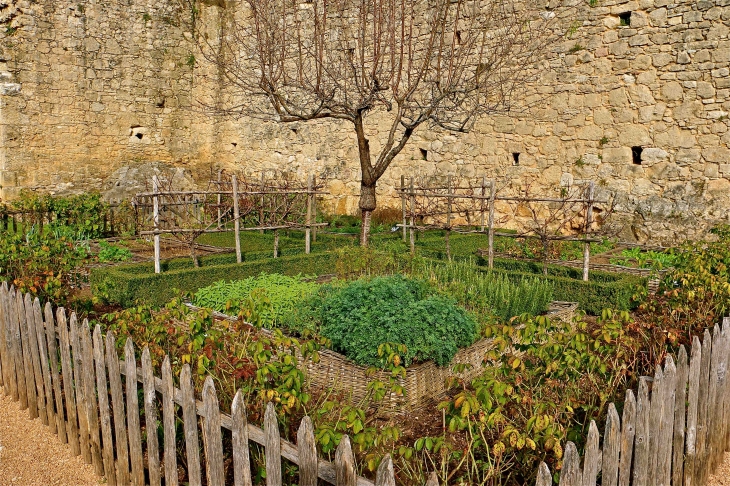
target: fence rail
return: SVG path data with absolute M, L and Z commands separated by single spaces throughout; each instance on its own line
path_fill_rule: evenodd
M 282 486 L 282 458 L 299 465 L 299 485 L 316 486 L 319 479 L 338 486 L 396 486 L 391 456 L 385 456 L 378 468 L 375 483 L 357 475 L 349 437 L 344 436 L 337 449 L 334 463 L 318 459 L 311 419 L 305 416 L 299 427 L 296 444 L 281 439 L 274 406 L 270 402 L 266 409 L 263 429 L 247 422 L 245 402 L 240 391 L 234 397 L 230 414 L 221 412 L 212 377 L 206 377 L 201 399 L 196 399 L 189 365 L 183 365 L 179 378 L 180 388 L 175 388 L 169 357 L 165 358 L 156 377 L 148 347 L 142 350 L 140 367 L 136 361 L 134 344 L 130 337 L 126 342 L 123 361 L 118 357 L 113 333 L 103 335 L 98 324 L 92 331 L 86 320 L 79 323 L 74 313 L 68 316 L 62 307 L 54 312 L 49 302 L 42 308 L 39 301 L 21 293 L 3 283 L 0 289 L 0 382 L 5 392 L 27 409 L 31 419 L 39 418 L 75 455 L 79 455 L 112 485 L 162 485 L 170 486 L 180 484 L 179 470 L 184 472 L 186 482 L 191 485 L 224 486 L 227 478 L 223 443 L 230 444 L 234 486 L 251 486 L 250 441 L 265 447 L 266 486 Z M 155 433 L 142 434 L 145 430 L 158 427 L 158 420 L 163 431 L 161 445 Z M 178 423 L 183 423 L 184 436 L 178 441 L 176 431 Z M 178 462 L 178 450 L 185 451 L 185 467 Z
M 560 475 L 560 486 L 596 485 L 600 472 L 602 486 L 700 486 L 706 484 L 708 476 L 722 463 L 725 452 L 730 450 L 730 378 L 727 373 L 730 362 L 730 319 L 725 318 L 721 327 L 716 325 L 712 333 L 705 331 L 702 341 L 694 336 L 689 358 L 684 347 L 680 348 L 676 363 L 671 355 L 666 358 L 664 368 L 657 366 L 654 378 L 642 377 L 636 394 L 631 390 L 627 391 L 621 419 L 614 404 L 609 405 L 602 450 L 599 447 L 599 431 L 594 421 L 590 423 L 582 468 L 577 448 L 571 441 L 566 444 L 563 466 Z M 536 486 L 550 486 L 553 482 L 548 466 L 543 462 L 538 469 Z

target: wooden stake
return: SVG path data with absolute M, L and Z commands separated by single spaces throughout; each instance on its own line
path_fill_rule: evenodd
M 585 235 L 587 237 L 590 231 L 590 227 L 592 223 L 593 204 L 595 189 L 595 184 L 592 180 L 589 184 L 588 195 L 588 204 L 586 212 Z M 590 241 L 584 244 L 583 273 L 583 280 L 588 282 L 589 276 L 590 246 Z
M 312 195 L 312 222 L 316 224 L 317 216 L 317 201 L 316 197 L 313 192 Z M 315 224 L 312 228 L 312 241 L 315 242 L 317 241 L 317 228 L 318 228 Z M 316 176 L 313 176 L 313 190 L 316 188 Z
M 406 197 L 405 190 L 405 178 L 402 174 L 400 180 L 401 181 L 400 194 L 401 192 L 402 214 L 402 233 L 403 243 L 407 242 L 407 207 Z
M 486 177 L 484 176 L 482 177 L 481 190 L 480 212 L 481 226 L 481 231 L 484 232 L 485 230 L 485 213 L 484 200 L 486 193 Z
M 494 217 L 495 209 L 496 187 L 496 182 L 493 178 L 490 182 L 489 214 L 488 225 L 488 264 L 489 268 L 493 268 L 494 262 Z
M 280 239 L 279 231 L 275 229 L 274 234 L 274 258 L 278 258 L 279 250 L 279 237 Z
M 311 174 L 308 178 L 307 187 L 307 194 L 306 217 L 305 240 L 305 253 L 308 254 L 311 252 L 311 230 L 312 202 L 312 188 L 313 180 Z
M 222 218 L 222 212 L 221 208 L 222 200 L 222 193 L 218 192 L 217 197 L 217 228 L 221 230 L 222 224 L 221 220 Z M 218 181 L 217 187 L 218 191 L 222 190 L 221 184 L 222 180 L 222 171 L 223 170 L 219 169 L 217 175 L 217 183 Z
M 413 177 L 410 181 L 410 238 L 410 246 L 411 254 L 415 256 L 415 197 Z
M 154 240 L 154 259 L 155 273 L 157 274 L 161 273 L 160 252 L 160 236 L 158 232 L 159 230 L 159 196 L 155 194 L 153 197 L 153 216 L 155 233 L 153 238 Z M 153 193 L 157 193 L 159 189 L 159 182 L 156 174 L 153 178 Z
M 265 215 L 264 211 L 265 199 L 264 190 L 265 192 L 265 175 L 263 171 L 261 173 L 261 191 L 260 204 L 259 215 L 260 221 L 259 223 L 261 227 L 265 226 L 264 219 Z M 260 234 L 264 234 L 264 229 L 260 229 Z
M 449 196 L 447 200 L 447 221 L 446 236 L 445 240 L 446 248 L 447 258 L 450 262 L 452 260 L 451 256 L 450 245 L 451 224 L 452 216 L 452 180 L 451 176 L 448 176 L 447 181 L 447 195 Z
M 240 237 L 240 219 L 239 200 L 237 178 L 235 174 L 232 177 L 232 189 L 233 193 L 234 213 L 234 233 L 235 237 L 236 259 L 237 263 L 241 263 L 242 259 Z

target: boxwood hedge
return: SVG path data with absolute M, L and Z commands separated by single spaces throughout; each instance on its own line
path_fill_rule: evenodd
M 163 273 L 154 275 L 152 263 L 93 268 L 90 278 L 93 293 L 110 302 L 125 306 L 132 305 L 139 299 L 153 305 L 162 305 L 174 297 L 174 289 L 191 292 L 220 280 L 240 279 L 257 275 L 262 272 L 290 275 L 303 274 L 314 274 L 318 275 L 334 273 L 337 256 L 337 252 L 325 252 L 307 255 L 295 254 L 273 259 L 270 251 L 245 253 L 243 264 L 237 264 L 233 254 L 203 256 L 200 260 L 200 268 L 193 268 L 190 259 L 179 259 L 163 262 Z M 582 270 L 556 265 L 549 265 L 547 279 L 553 286 L 553 299 L 563 301 L 578 302 L 581 309 L 590 314 L 599 315 L 604 308 L 627 310 L 635 306 L 632 298 L 638 285 L 646 285 L 646 279 L 626 274 L 592 271 L 588 282 L 582 281 Z M 502 273 L 516 283 L 526 276 L 542 275 L 542 264 L 534 262 L 496 258 L 493 272 Z M 477 263 L 484 271 L 488 270 L 481 259 Z
M 151 305 L 163 305 L 175 296 L 175 290 L 194 292 L 200 288 L 221 280 L 241 279 L 257 275 L 262 272 L 279 273 L 286 275 L 311 274 L 321 275 L 331 273 L 335 265 L 336 253 L 319 253 L 307 255 L 289 256 L 272 259 L 268 253 L 266 258 L 254 259 L 251 254 L 245 262 L 238 264 L 228 255 L 218 255 L 201 259 L 201 267 L 193 268 L 189 260 L 173 260 L 165 263 L 163 273 L 154 274 L 152 264 L 123 265 L 112 267 L 99 267 L 92 269 L 90 280 L 92 292 L 107 301 L 129 307 L 139 300 Z

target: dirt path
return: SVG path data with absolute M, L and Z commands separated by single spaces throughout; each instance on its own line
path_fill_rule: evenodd
M 101 484 L 101 478 L 95 475 L 92 466 L 84 464 L 80 456 L 72 456 L 70 448 L 64 444 L 41 423 L 40 419 L 30 420 L 27 410 L 21 411 L 18 403 L 0 392 L 0 486 L 43 486 L 47 485 L 80 486 L 95 486 Z

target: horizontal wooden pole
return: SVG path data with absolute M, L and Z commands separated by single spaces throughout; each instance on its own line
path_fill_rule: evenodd
M 233 191 L 161 191 L 159 192 L 149 192 L 137 193 L 134 197 L 149 197 L 172 196 L 212 195 L 233 195 Z M 303 194 L 312 195 L 326 195 L 330 194 L 329 192 L 317 191 L 309 191 L 305 190 L 279 190 L 263 191 L 259 190 L 253 191 L 238 191 L 238 196 L 255 195 L 265 195 L 269 194 L 280 195 Z

